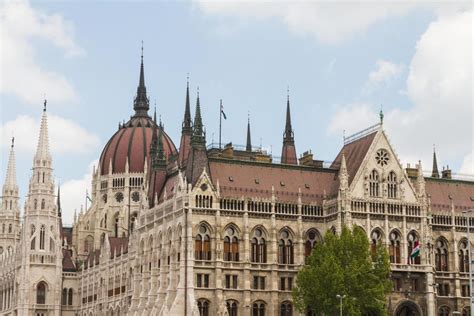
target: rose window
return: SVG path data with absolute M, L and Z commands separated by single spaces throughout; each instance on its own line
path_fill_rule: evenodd
M 384 149 L 381 149 L 377 151 L 375 159 L 376 159 L 377 163 L 378 164 L 383 167 L 387 165 L 389 160 L 389 156 L 388 152 Z

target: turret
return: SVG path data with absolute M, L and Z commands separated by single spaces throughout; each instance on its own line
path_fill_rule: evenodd
M 287 97 L 287 104 L 286 119 L 285 130 L 283 136 L 283 145 L 281 159 L 281 164 L 297 164 L 297 159 L 295 146 L 294 139 L 294 134 L 291 123 L 290 105 L 289 94 Z
M 432 175 L 430 175 L 434 178 L 439 178 L 440 176 L 438 169 L 436 154 L 435 148 L 433 148 L 433 162 Z

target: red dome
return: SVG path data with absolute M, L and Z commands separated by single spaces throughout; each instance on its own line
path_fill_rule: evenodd
M 124 173 L 127 157 L 129 160 L 129 172 L 143 172 L 145 157 L 149 160 L 150 145 L 151 144 L 154 122 L 149 116 L 144 116 L 138 117 L 133 117 L 113 135 L 106 145 L 101 155 L 99 164 L 102 176 L 109 173 L 109 169 L 110 159 L 112 162 L 112 173 Z M 176 148 L 169 136 L 163 130 L 161 134 L 165 156 L 168 158 L 173 155 L 177 154 Z M 148 167 L 150 163 L 148 160 Z

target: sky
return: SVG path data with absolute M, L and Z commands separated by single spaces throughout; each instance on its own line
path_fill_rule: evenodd
M 208 1 L 194 0 L 174 2 L 162 1 L 7 1 L 0 2 L 0 181 L 4 181 L 11 136 L 15 137 L 17 164 L 17 179 L 22 199 L 26 196 L 34 152 L 37 143 L 43 99 L 47 97 L 50 140 L 56 182 L 61 184 L 61 199 L 65 225 L 72 224 L 74 209 L 78 211 L 85 202 L 85 192 L 90 187 L 91 171 L 107 141 L 117 129 L 118 123 L 133 115 L 133 100 L 138 82 L 142 40 L 144 48 L 145 79 L 151 107 L 155 104 L 166 131 L 178 147 L 184 108 L 186 84 L 188 73 L 194 114 L 196 92 L 199 87 L 203 119 L 209 143 L 218 141 L 219 125 L 219 100 L 222 99 L 227 118 L 222 126 L 222 143 L 245 144 L 247 119 L 250 119 L 253 145 L 261 147 L 280 157 L 285 118 L 287 93 L 289 94 L 297 154 L 311 149 L 316 159 L 332 161 L 342 146 L 343 138 L 379 122 L 379 110 L 384 112 L 384 127 L 402 164 L 421 162 L 426 172 L 431 169 L 433 149 L 435 145 L 440 170 L 444 165 L 461 175 L 474 175 L 473 150 L 473 10 L 471 2 L 385 1 Z

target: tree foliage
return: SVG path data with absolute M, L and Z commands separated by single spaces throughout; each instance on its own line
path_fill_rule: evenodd
M 387 315 L 386 302 L 386 295 L 391 289 L 389 256 L 385 247 L 381 246 L 377 247 L 375 254 L 371 254 L 369 247 L 369 241 L 364 231 L 360 228 L 355 226 L 352 230 L 344 226 L 340 235 L 335 235 L 329 230 L 326 234 L 323 242 L 317 244 L 308 258 L 307 264 L 301 269 L 296 278 L 296 285 L 293 291 L 293 298 L 296 306 L 300 311 L 311 310 L 316 315 L 338 315 L 340 306 L 338 294 L 347 296 L 343 299 L 344 315 Z

